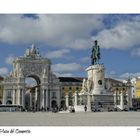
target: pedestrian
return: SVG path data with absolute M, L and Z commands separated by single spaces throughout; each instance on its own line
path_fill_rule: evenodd
M 84 110 L 86 113 L 87 109 L 87 106 L 85 105 Z

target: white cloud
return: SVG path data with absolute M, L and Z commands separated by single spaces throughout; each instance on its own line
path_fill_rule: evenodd
M 1 67 L 0 70 L 0 75 L 7 75 L 8 73 L 8 69 L 5 67 Z
M 38 15 L 38 18 L 36 19 L 26 17 L 22 18 L 24 17 L 21 15 L 0 15 L 0 41 L 13 44 L 18 43 L 23 43 L 42 42 L 52 46 L 64 47 L 77 48 L 86 48 L 89 43 L 89 39 L 91 35 L 91 32 L 94 31 L 100 30 L 104 26 L 103 21 L 104 16 L 102 15 L 80 15 L 82 14 L 76 15 L 67 15 L 63 14 L 59 15 L 53 15 L 50 14 L 46 15 Z
M 117 25 L 109 29 L 105 29 L 101 31 L 95 36 L 92 37 L 92 41 L 93 40 L 97 39 L 100 43 L 98 43 L 102 46 L 100 47 L 107 48 L 124 49 L 132 48 L 133 47 L 140 44 L 140 16 L 137 16 L 128 20 L 124 20 L 123 22 L 123 19 L 120 20 Z
M 9 56 L 5 59 L 6 64 L 7 63 L 8 64 L 12 64 L 14 59 L 14 57 L 15 56 L 11 55 Z
M 53 73 L 58 77 L 71 77 L 75 76 L 71 73 L 65 73 L 59 74 L 61 73 Z
M 132 73 L 127 72 L 125 73 L 121 75 L 120 74 L 120 78 L 124 78 L 125 79 L 131 77 L 139 77 L 140 76 L 140 72 Z
M 46 56 L 47 57 L 51 59 L 54 58 L 58 58 L 65 57 L 69 52 L 70 54 L 70 50 L 66 49 L 61 49 L 63 50 L 58 50 L 50 52 L 47 53 Z
M 93 40 L 98 40 L 101 47 L 105 48 L 126 49 L 131 48 L 137 45 L 140 45 L 140 31 L 139 33 L 140 27 L 140 16 L 130 16 L 124 20 L 120 15 L 115 24 L 111 23 L 112 24 L 110 28 L 105 28 L 104 19 L 108 16 L 104 15 L 97 15 L 93 14 L 87 15 L 78 14 L 80 15 L 54 14 L 45 14 L 47 15 L 41 14 L 43 15 L 37 15 L 37 19 L 26 17 L 21 16 L 23 15 L 0 15 L 0 41 L 13 44 L 20 43 L 39 43 L 41 42 L 51 46 L 63 48 L 84 49 L 90 48 Z M 91 36 L 95 31 L 96 35 Z
M 80 64 L 74 63 L 70 63 L 66 64 L 58 63 L 60 64 L 56 64 L 52 65 L 52 68 L 53 72 L 63 74 L 64 73 L 68 73 L 80 71 L 83 69 Z
M 91 37 L 87 38 L 74 40 L 68 44 L 66 44 L 66 47 L 71 48 L 77 49 L 78 51 L 78 49 L 82 50 L 80 49 L 85 50 L 87 50 L 85 49 L 91 48 L 92 44 Z
M 111 70 L 109 74 L 111 75 L 115 75 L 116 73 L 116 72 L 112 70 L 112 72 Z
M 91 61 L 90 57 L 83 57 L 79 60 L 82 62 L 90 62 Z
M 136 56 L 140 57 L 140 48 L 138 48 L 134 49 L 131 53 L 131 56 Z

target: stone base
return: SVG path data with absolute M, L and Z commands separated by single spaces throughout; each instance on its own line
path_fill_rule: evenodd
M 76 112 L 84 112 L 84 105 L 75 105 L 74 107 Z
M 104 95 L 92 95 L 91 104 L 91 109 L 96 108 L 102 108 L 102 110 L 107 110 L 109 108 L 114 108 L 114 96 L 112 95 L 102 94 Z
M 100 94 L 95 94 L 93 95 L 92 96 L 92 101 L 96 103 L 100 102 L 101 103 L 114 103 L 114 96 L 113 95 L 105 94 L 100 95 L 102 94 L 98 95 Z

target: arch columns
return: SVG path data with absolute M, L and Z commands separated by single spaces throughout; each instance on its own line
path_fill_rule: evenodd
M 20 90 L 20 94 L 21 98 L 20 96 L 21 100 L 21 104 L 23 107 L 24 109 L 25 105 L 25 92 L 24 94 L 25 89 L 24 88 Z
M 5 105 L 6 105 L 6 89 L 4 89 L 3 94 L 3 100 L 2 104 Z
M 48 102 L 49 104 L 48 99 L 48 89 L 45 89 L 45 108 L 48 109 L 46 108 L 50 106 L 49 105 Z
M 42 108 L 43 107 L 44 109 L 44 100 L 45 102 L 44 97 L 45 90 L 43 89 L 41 89 L 40 96 L 40 108 Z
M 122 91 L 121 90 L 120 97 L 120 103 L 121 109 L 124 109 L 124 96 Z
M 46 87 L 42 87 L 40 91 L 41 91 L 40 94 L 40 108 L 42 108 L 42 107 L 46 109 L 47 109 L 48 106 L 49 108 L 48 103 L 48 88 Z
M 89 94 L 87 94 L 87 110 L 90 111 L 91 111 L 91 95 Z
M 15 101 L 16 95 L 16 89 L 14 89 L 13 92 L 12 100 L 12 104 L 15 105 L 16 103 L 16 99 Z
M 20 89 L 17 89 L 16 96 L 16 104 L 19 105 L 20 105 Z
M 32 93 L 30 91 L 30 108 L 32 108 Z
M 39 100 L 38 96 L 39 96 L 38 92 L 38 88 L 36 86 L 35 90 L 35 94 L 34 103 L 34 107 L 36 110 L 39 109 L 39 101 L 38 98 Z
M 68 95 L 65 96 L 66 100 L 66 106 L 68 109 L 69 105 L 69 99 Z
M 75 96 L 75 100 L 74 105 L 77 106 L 78 104 L 78 97 L 77 99 L 78 96 L 76 92 L 74 98 Z
M 117 91 L 115 91 L 114 95 L 113 93 L 114 97 L 114 106 L 116 109 L 117 105 Z

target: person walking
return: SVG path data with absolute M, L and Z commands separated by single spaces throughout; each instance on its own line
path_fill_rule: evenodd
M 84 109 L 85 113 L 87 110 L 87 106 L 85 104 Z

